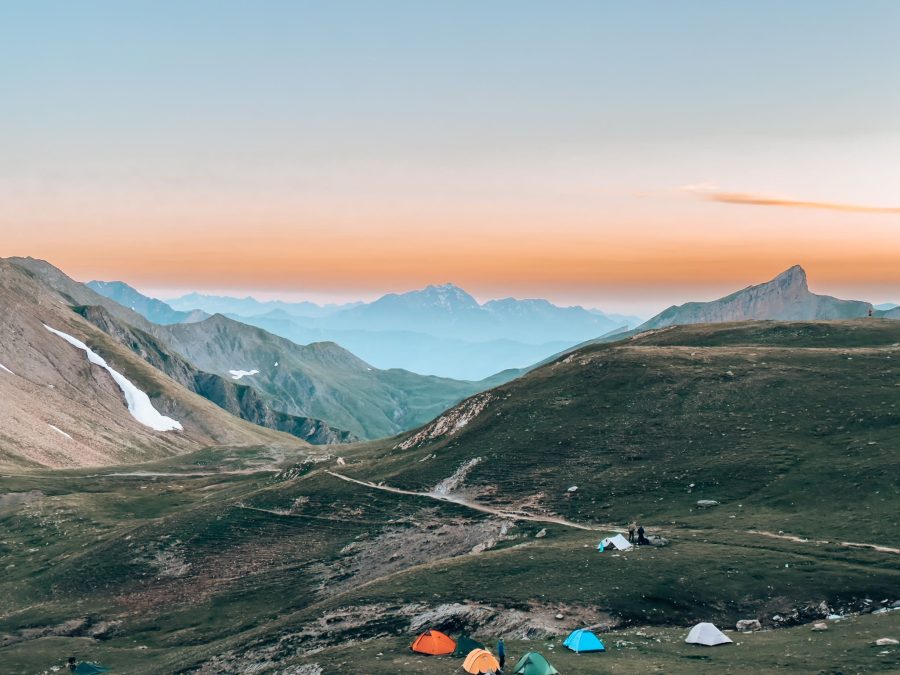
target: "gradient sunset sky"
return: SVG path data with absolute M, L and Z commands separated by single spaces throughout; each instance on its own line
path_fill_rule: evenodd
M 808 269 L 812 290 L 873 301 L 900 300 L 900 1 L 615 1 L 363 1 L 31 1 L 0 4 L 0 256 L 29 255 L 49 260 L 78 279 L 122 279 L 158 296 L 200 290 L 289 298 L 358 299 L 451 280 L 479 297 L 535 297 L 647 314 L 674 302 L 710 298 L 769 278 L 796 262 Z

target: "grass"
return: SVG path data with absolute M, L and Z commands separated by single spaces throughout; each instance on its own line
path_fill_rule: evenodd
M 205 665 L 210 672 L 268 671 L 316 662 L 327 672 L 454 672 L 456 661 L 420 658 L 407 652 L 411 616 L 446 603 L 478 604 L 499 617 L 512 613 L 594 612 L 609 627 L 609 653 L 592 658 L 563 653 L 555 637 L 551 661 L 563 672 L 857 672 L 898 669 L 896 647 L 885 653 L 869 645 L 874 637 L 896 636 L 899 613 L 850 619 L 819 635 L 802 626 L 739 637 L 740 645 L 706 650 L 681 643 L 686 628 L 700 619 L 731 627 L 737 619 L 798 613 L 797 622 L 810 622 L 823 601 L 833 609 L 857 609 L 900 598 L 897 554 L 839 545 L 842 540 L 897 545 L 897 389 L 893 360 L 899 357 L 900 327 L 849 322 L 822 327 L 751 325 L 667 330 L 620 344 L 590 346 L 497 390 L 488 409 L 458 433 L 403 452 L 395 439 L 340 448 L 347 465 L 306 461 L 306 454 L 258 447 L 212 448 L 147 464 L 103 470 L 40 471 L 0 477 L 0 493 L 41 491 L 40 500 L 0 511 L 0 656 L 4 672 L 40 672 L 71 654 L 128 672 L 171 673 Z M 589 532 L 522 520 L 488 551 L 474 555 L 465 534 L 495 525 L 497 519 L 462 505 L 347 483 L 323 472 L 326 468 L 412 490 L 428 490 L 472 457 L 482 457 L 465 482 L 483 505 L 555 513 L 601 529 Z M 618 554 L 593 549 L 607 524 L 622 524 L 636 517 L 671 545 Z M 747 533 L 750 529 L 799 534 L 831 543 L 799 542 Z M 478 633 L 490 622 L 457 616 L 443 626 Z M 550 655 L 548 640 L 520 642 L 511 635 L 507 643 L 513 655 L 533 646 Z M 697 499 L 716 499 L 718 507 L 698 509 Z

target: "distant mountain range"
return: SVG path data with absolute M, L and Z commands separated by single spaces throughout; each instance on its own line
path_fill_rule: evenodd
M 209 314 L 238 315 L 248 317 L 257 316 L 274 312 L 282 312 L 289 316 L 312 318 L 327 316 L 337 311 L 354 307 L 364 303 L 358 302 L 320 305 L 309 301 L 293 302 L 277 301 L 259 301 L 251 297 L 237 298 L 228 296 L 208 295 L 194 292 L 173 299 L 166 299 L 165 303 L 175 310 L 188 312 L 199 309 Z
M 94 280 L 89 282 L 85 285 L 99 294 L 137 312 L 153 323 L 164 325 L 202 320 L 210 316 L 205 311 L 194 309 L 187 311 L 178 311 L 163 301 L 145 296 L 124 282 L 118 281 L 107 282 Z
M 253 299 L 192 294 L 167 301 L 181 311 L 198 310 L 222 313 L 236 320 L 253 325 L 301 344 L 319 341 L 333 341 L 379 368 L 402 368 L 415 372 L 459 379 L 478 380 L 502 370 L 525 367 L 580 342 L 617 330 L 624 330 L 641 322 L 638 317 L 609 314 L 580 307 L 560 307 L 541 299 L 520 300 L 507 298 L 480 303 L 466 291 L 451 283 L 400 294 L 388 294 L 371 303 L 320 306 L 312 303 L 259 302 Z
M 427 376 L 399 369 L 383 370 L 373 367 L 335 343 L 323 342 L 302 346 L 253 326 L 216 315 L 200 321 L 163 325 L 153 323 L 136 311 L 95 292 L 85 284 L 78 283 L 47 262 L 30 258 L 11 258 L 7 261 L 54 291 L 69 307 L 168 377 L 248 421 L 291 433 L 313 443 L 329 443 L 388 436 L 424 423 L 463 398 L 510 378 L 512 373 L 477 382 Z M 153 306 L 153 302 L 132 302 L 136 310 Z M 100 290 L 122 289 L 105 283 Z

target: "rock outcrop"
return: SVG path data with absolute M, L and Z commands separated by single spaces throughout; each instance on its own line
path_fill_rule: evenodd
M 675 325 L 706 323 L 718 323 L 758 319 L 775 320 L 821 320 L 866 317 L 873 306 L 867 302 L 839 299 L 829 296 L 815 294 L 809 291 L 806 273 L 802 267 L 795 265 L 768 282 L 751 286 L 720 299 L 708 302 L 693 302 L 670 307 L 638 327 L 638 331 Z

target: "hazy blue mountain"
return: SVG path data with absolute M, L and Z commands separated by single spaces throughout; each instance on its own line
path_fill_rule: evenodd
M 895 309 L 900 307 L 900 305 L 890 302 L 886 302 L 888 303 L 883 303 L 875 305 L 875 309 L 883 311 L 887 311 Z
M 400 294 L 388 294 L 373 302 L 337 312 L 314 324 L 319 327 L 374 331 L 407 331 L 426 334 L 441 338 L 478 342 L 497 340 L 510 340 L 525 344 L 539 345 L 550 342 L 578 342 L 604 333 L 624 323 L 596 311 L 589 311 L 581 307 L 559 307 L 546 300 L 504 298 L 480 304 L 467 292 L 451 283 Z
M 504 339 L 475 342 L 436 337 L 425 333 L 399 330 L 368 331 L 310 326 L 280 311 L 276 311 L 262 316 L 242 317 L 234 314 L 228 317 L 259 328 L 301 344 L 326 341 L 335 342 L 377 368 L 401 368 L 418 373 L 467 380 L 479 380 L 502 370 L 527 367 L 576 343 L 572 341 L 556 341 L 535 345 Z
M 238 298 L 227 296 L 207 295 L 198 293 L 192 293 L 167 300 L 168 304 L 173 308 L 184 311 L 199 309 L 211 314 L 219 313 L 224 315 L 235 314 L 248 317 L 262 315 L 277 311 L 282 312 L 290 316 L 315 318 L 327 316 L 342 309 L 354 307 L 362 303 L 332 304 L 320 305 L 310 302 L 259 301 L 249 296 L 242 298 Z
M 145 296 L 129 285 L 121 281 L 102 281 L 94 280 L 85 284 L 93 291 L 134 311 L 153 323 L 164 325 L 203 320 L 209 316 L 205 312 L 194 309 L 190 311 L 178 311 L 163 301 Z
M 387 294 L 370 303 L 322 307 L 313 303 L 260 302 L 254 299 L 192 294 L 170 301 L 176 309 L 202 308 L 266 330 L 300 344 L 322 341 L 333 341 L 380 369 L 400 368 L 414 372 L 457 379 L 478 380 L 503 370 L 528 367 L 564 349 L 624 327 L 634 327 L 641 321 L 636 317 L 603 314 L 600 310 L 557 306 L 546 300 L 504 298 L 481 303 L 464 290 L 451 283 L 408 292 Z

